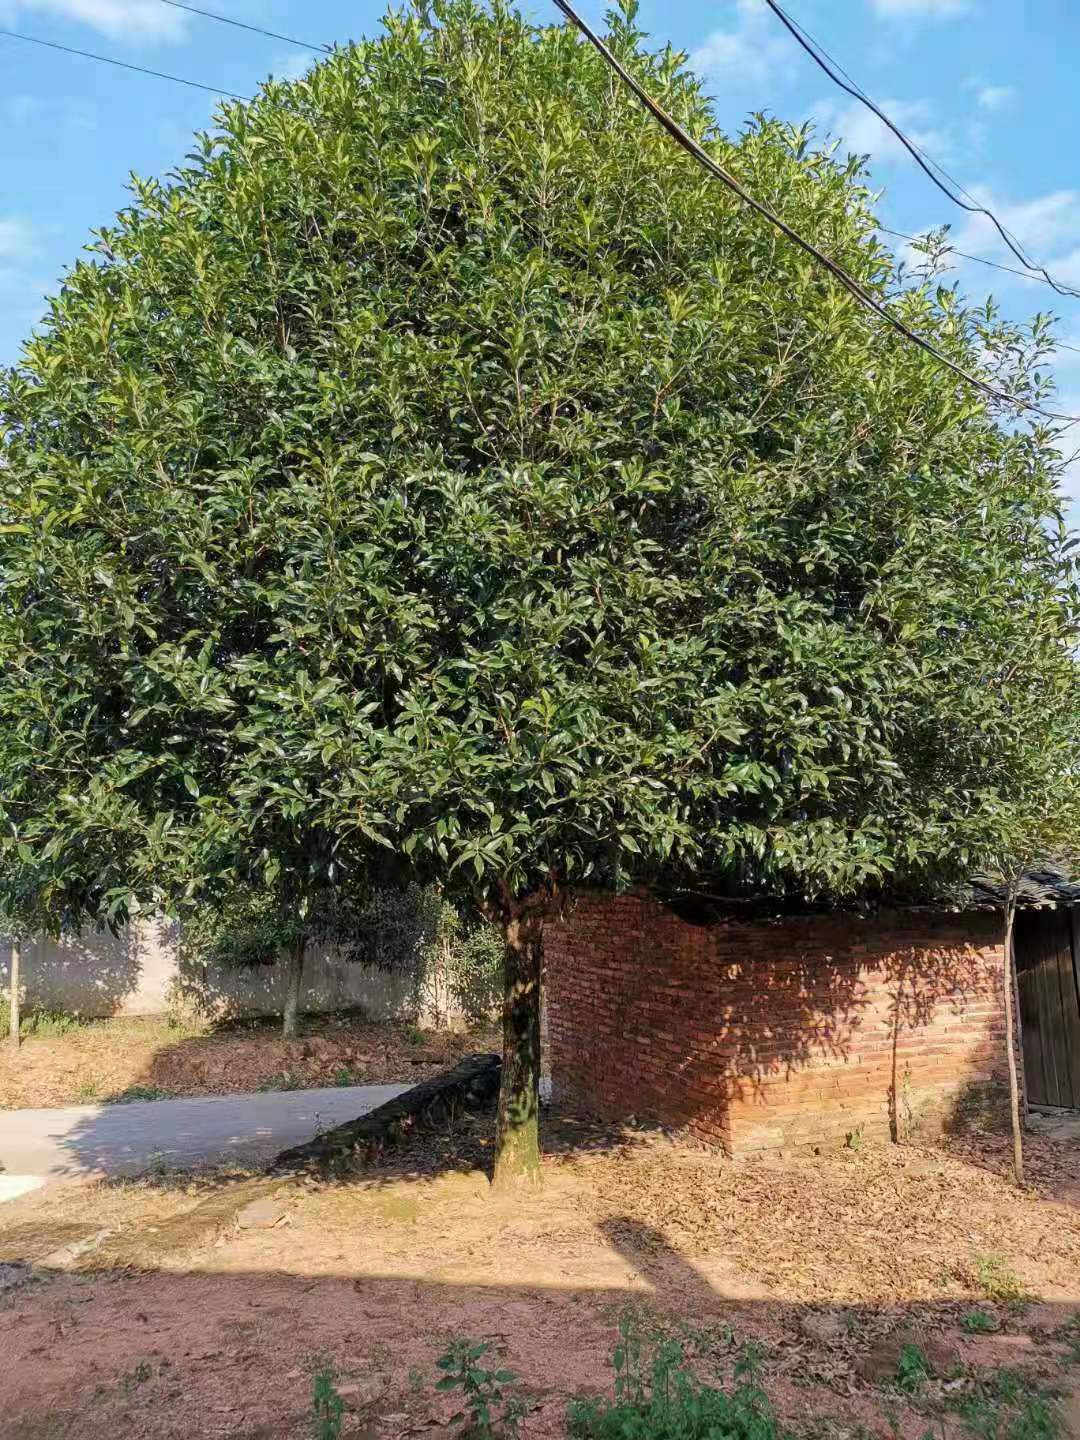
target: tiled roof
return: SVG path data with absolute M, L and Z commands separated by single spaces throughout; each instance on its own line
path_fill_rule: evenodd
M 1080 904 L 1080 881 L 1063 868 L 1050 864 L 1025 872 L 1021 880 L 1017 895 L 1017 904 L 1024 907 L 1041 907 Z M 978 876 L 972 883 L 972 895 L 976 905 L 1001 904 L 1005 897 L 1005 886 Z

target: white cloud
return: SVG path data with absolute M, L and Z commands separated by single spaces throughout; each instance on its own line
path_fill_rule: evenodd
M 976 87 L 975 94 L 976 104 L 982 109 L 989 112 L 995 112 L 1006 108 L 1013 102 L 1016 92 L 1013 86 L 985 84 Z
M 1053 258 L 1048 262 L 1042 261 L 1038 255 L 1031 257 L 1044 264 L 1058 282 L 1076 288 L 1080 288 L 1080 245 L 1070 250 Z
M 736 0 L 733 27 L 713 30 L 690 56 L 691 68 L 710 79 L 722 78 L 729 83 L 741 81 L 759 83 L 780 74 L 793 73 L 794 59 L 788 38 L 779 29 L 762 0 Z
M 96 114 L 92 106 L 69 97 L 55 98 L 45 98 L 29 94 L 13 94 L 2 103 L 2 111 L 15 128 L 22 129 L 35 122 L 51 119 L 56 120 L 69 129 L 92 130 L 97 128 Z
M 271 75 L 280 80 L 296 80 L 302 78 L 316 64 L 316 57 L 309 52 L 281 52 L 275 56 L 271 68 Z
M 871 8 L 879 15 L 887 18 L 941 20 L 953 19 L 971 11 L 973 7 L 971 0 L 870 0 Z
M 18 16 L 23 13 L 42 13 L 85 24 L 113 39 L 132 41 L 177 41 L 186 34 L 188 17 L 185 13 L 163 4 L 158 0 L 0 0 L 0 14 Z
M 15 126 L 20 128 L 41 115 L 46 111 L 47 106 L 45 101 L 37 97 L 29 95 L 14 95 L 7 98 L 5 108 L 8 118 Z
M 858 102 L 842 105 L 827 99 L 818 102 L 812 109 L 818 126 L 840 140 L 842 148 L 857 154 L 867 154 L 881 163 L 911 162 L 911 156 L 895 135 L 869 110 Z M 949 132 L 934 123 L 934 106 L 927 100 L 907 101 L 887 99 L 879 103 L 881 110 L 891 118 L 913 143 L 939 160 L 948 160 L 954 148 Z
M 1077 267 L 1080 260 L 1080 192 L 1072 190 L 1057 190 L 1030 200 L 1012 203 L 1000 201 L 987 186 L 971 186 L 971 192 L 978 201 L 992 211 L 1032 257 L 1038 259 L 1053 271 L 1058 263 Z M 1007 249 L 994 226 L 985 216 L 976 215 L 970 217 L 954 235 L 957 248 L 999 259 Z M 1044 257 L 1057 251 L 1060 259 L 1052 266 Z
M 0 219 L 0 256 L 6 259 L 17 258 L 27 255 L 31 249 L 31 229 L 24 221 L 14 218 Z
M 1080 335 L 1067 332 L 1060 337 L 1062 347 L 1055 350 L 1053 360 L 1054 370 L 1074 370 L 1080 368 Z M 1077 395 L 1077 404 L 1080 405 L 1080 395 Z M 1073 412 L 1080 414 L 1080 408 Z

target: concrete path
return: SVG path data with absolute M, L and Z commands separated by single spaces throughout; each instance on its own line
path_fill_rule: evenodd
M 0 1181 L 7 1177 L 5 1189 L 33 1177 L 50 1179 L 91 1175 L 135 1175 L 156 1167 L 189 1168 L 216 1162 L 257 1163 L 336 1125 L 370 1111 L 408 1089 L 406 1085 L 388 1084 L 37 1110 L 0 1111 Z

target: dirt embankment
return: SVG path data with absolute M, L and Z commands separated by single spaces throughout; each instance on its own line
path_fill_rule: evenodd
M 241 1024 L 215 1030 L 176 1030 L 163 1019 L 120 1019 L 83 1023 L 61 1035 L 31 1035 L 25 1039 L 17 1055 L 0 1048 L 0 1108 L 48 1107 L 125 1099 L 146 1099 L 253 1092 L 262 1089 L 386 1083 L 424 1079 L 470 1052 L 491 1048 L 495 1036 L 489 1032 L 420 1031 L 409 1025 L 369 1022 L 357 1017 L 310 1018 L 301 1037 L 285 1041 L 272 1022 Z

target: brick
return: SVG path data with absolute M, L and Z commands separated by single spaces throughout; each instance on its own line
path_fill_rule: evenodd
M 567 920 L 550 928 L 544 957 L 554 1091 L 606 1116 L 645 1115 L 740 1153 L 781 1152 L 841 1142 L 856 1126 L 888 1133 L 892 1087 L 903 1113 L 941 1125 L 964 1084 L 993 1078 L 1002 1068 L 1001 947 L 996 918 L 977 914 L 941 917 L 910 912 L 869 918 L 825 916 L 750 923 L 688 924 L 648 897 L 585 894 Z

